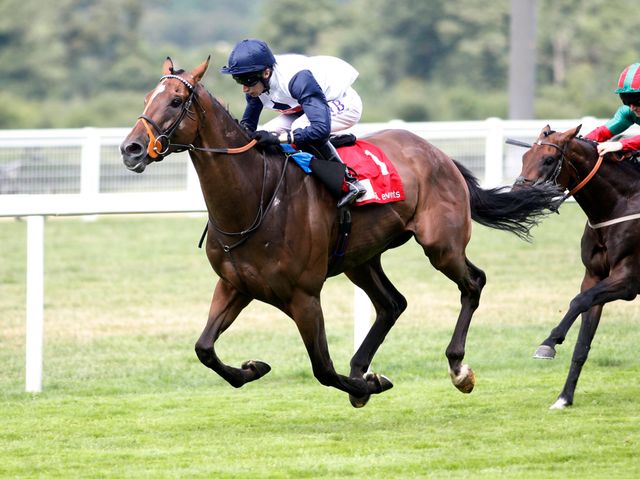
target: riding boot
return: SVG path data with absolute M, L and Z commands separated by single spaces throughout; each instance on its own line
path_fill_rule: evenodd
M 366 189 L 355 177 L 350 174 L 348 169 L 340 157 L 335 147 L 328 141 L 317 148 L 326 161 L 334 161 L 339 163 L 345 165 L 344 182 L 343 190 L 344 194 L 337 204 L 337 208 L 341 208 L 351 204 L 366 193 Z M 344 192 L 344 188 L 346 185 L 346 192 Z

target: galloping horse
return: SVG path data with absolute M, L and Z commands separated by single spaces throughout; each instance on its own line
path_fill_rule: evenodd
M 144 111 L 120 147 L 126 168 L 139 173 L 152 161 L 159 161 L 172 152 L 187 149 L 199 178 L 208 212 L 206 254 L 219 279 L 214 292 L 207 323 L 194 348 L 199 360 L 237 388 L 266 374 L 271 369 L 264 361 L 246 361 L 239 369 L 222 363 L 215 351 L 214 343 L 254 298 L 277 307 L 294 320 L 308 352 L 315 378 L 321 383 L 347 392 L 354 407 L 364 406 L 371 396 L 392 387 L 392 383 L 381 374 L 367 373 L 375 353 L 408 303 L 386 276 L 381 265 L 381 253 L 415 238 L 432 264 L 458 286 L 461 296 L 461 308 L 450 344 L 446 350 L 452 382 L 461 392 L 470 393 L 476 383 L 472 369 L 463 363 L 467 332 L 485 282 L 485 274 L 468 260 L 464 250 L 470 239 L 472 218 L 483 224 L 526 237 L 556 191 L 540 189 L 503 193 L 501 189 L 482 190 L 471 173 L 424 140 L 404 130 L 385 130 L 366 138 L 387 153 L 404 181 L 405 200 L 393 203 L 364 205 L 352 209 L 352 230 L 339 270 L 366 292 L 375 307 L 376 319 L 363 342 L 351 360 L 349 377 L 337 373 L 329 355 L 320 296 L 338 233 L 338 217 L 334 199 L 314 176 L 308 176 L 281 153 L 267 153 L 254 148 L 245 130 L 201 84 L 209 58 L 190 72 L 175 69 L 170 58 L 166 59 L 159 84 L 146 96 Z
M 615 300 L 633 300 L 640 291 L 640 181 L 640 168 L 629 161 L 617 161 L 612 154 L 603 159 L 597 155 L 597 143 L 577 136 L 581 126 L 562 132 L 552 132 L 548 125 L 541 132 L 538 139 L 524 155 L 522 172 L 515 182 L 514 190 L 527 185 L 554 184 L 570 190 L 566 197 L 573 195 L 576 201 L 586 214 L 588 219 L 581 241 L 581 258 L 586 269 L 579 294 L 572 299 L 568 310 L 560 322 L 536 350 L 534 357 L 548 359 L 555 358 L 555 345 L 563 343 L 568 331 L 578 316 L 582 313 L 582 321 L 567 379 L 561 393 L 551 409 L 561 409 L 573 404 L 574 394 L 578 379 L 585 362 L 605 304 Z

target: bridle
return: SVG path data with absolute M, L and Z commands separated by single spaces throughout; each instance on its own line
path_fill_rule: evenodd
M 593 167 L 586 177 L 579 182 L 576 186 L 563 196 L 558 206 L 568 198 L 576 193 L 588 183 L 594 176 L 602 165 L 603 161 L 604 155 L 598 155 L 598 159 Z M 640 213 L 633 213 L 631 214 L 596 223 L 592 223 L 589 218 L 587 222 L 588 226 L 594 230 L 629 221 L 640 219 Z M 553 146 L 561 152 L 561 156 L 559 164 L 556 168 L 557 173 L 554 172 L 553 181 L 556 181 L 563 161 L 565 157 L 565 153 L 564 149 L 555 144 L 538 140 L 533 144 Z M 517 140 L 506 139 L 506 143 L 530 148 L 533 146 Z M 534 186 L 538 181 L 527 180 L 521 176 L 516 180 L 516 184 L 534 183 Z M 622 161 L 625 157 L 619 158 L 611 157 L 617 161 Z M 584 138 L 578 138 L 584 140 Z
M 171 142 L 171 138 L 185 117 L 193 119 L 191 107 L 195 102 L 204 113 L 204 109 L 198 102 L 196 94 L 196 86 L 191 85 L 186 79 L 174 74 L 169 74 L 161 77 L 160 82 L 169 78 L 177 79 L 185 85 L 189 91 L 189 97 L 183 104 L 180 114 L 166 130 L 162 131 L 155 121 L 145 114 L 138 116 L 138 121 L 142 122 L 149 136 L 149 143 L 147 149 L 147 154 L 156 161 L 161 161 L 165 155 L 171 152 L 190 151 L 196 151 L 225 154 L 239 154 L 247 151 L 256 145 L 257 141 L 253 139 L 243 146 L 235 148 L 211 148 L 197 147 L 192 144 L 179 144 Z M 263 152 L 263 172 L 262 185 L 258 210 L 251 225 L 238 232 L 231 232 L 221 229 L 210 216 L 209 221 L 218 233 L 231 238 L 239 238 L 229 245 L 218 240 L 223 249 L 227 253 L 244 243 L 261 225 L 272 206 L 283 183 L 289 155 L 285 155 L 284 163 L 275 188 L 270 199 L 266 200 L 265 193 L 268 171 L 268 163 Z M 206 226 L 198 245 L 201 247 L 207 230 Z M 152 128 L 161 135 L 155 137 Z
M 252 140 L 242 147 L 234 148 L 208 148 L 196 147 L 191 144 L 177 144 L 171 142 L 171 138 L 186 116 L 193 119 L 191 108 L 194 102 L 199 106 L 196 94 L 196 87 L 180 76 L 173 74 L 161 76 L 160 81 L 171 78 L 178 80 L 186 86 L 189 91 L 189 96 L 182 106 L 181 112 L 170 126 L 166 130 L 162 131 L 158 124 L 151 118 L 145 114 L 138 116 L 138 121 L 141 121 L 149 136 L 149 143 L 147 147 L 147 152 L 148 156 L 157 161 L 161 161 L 165 155 L 171 152 L 192 151 L 198 151 L 229 154 L 239 154 L 247 151 L 257 143 L 256 140 Z M 160 134 L 155 136 L 153 130 Z
M 551 182 L 555 185 L 558 185 L 557 180 L 561 172 L 563 163 L 565 162 L 566 154 L 566 145 L 562 147 L 554 143 L 538 140 L 531 145 L 517 140 L 507 139 L 506 143 L 529 148 L 533 148 L 533 145 L 548 146 L 555 148 L 560 152 L 560 156 L 552 174 L 546 182 Z M 593 177 L 599 169 L 603 160 L 603 156 L 599 155 L 596 163 L 587 176 L 583 179 L 573 188 L 563 196 L 561 202 L 564 202 L 568 198 L 576 193 L 586 185 Z M 530 180 L 520 175 L 515 181 L 516 186 L 530 183 L 534 186 L 542 182 L 540 179 L 536 180 Z
M 530 144 L 511 139 L 507 139 L 505 143 L 530 148 L 534 145 L 545 146 L 550 146 L 556 149 L 560 152 L 560 156 L 552 174 L 545 182 L 551 182 L 555 185 L 557 185 L 557 180 L 562 170 L 562 166 L 565 159 L 565 149 L 554 143 L 538 140 L 532 144 Z M 534 181 L 528 179 L 523 176 L 519 176 L 515 181 L 515 184 L 520 185 L 532 183 L 534 187 L 543 181 L 539 179 Z
M 185 85 L 189 91 L 189 96 L 186 102 L 183 103 L 181 112 L 170 126 L 163 132 L 156 122 L 148 116 L 143 114 L 138 117 L 138 121 L 142 122 L 149 136 L 149 143 L 147 149 L 147 154 L 155 160 L 160 156 L 160 161 L 169 151 L 172 145 L 171 138 L 181 123 L 187 115 L 192 115 L 191 107 L 195 99 L 195 87 L 182 77 L 174 74 L 169 74 L 161 77 L 160 82 L 166 79 L 171 78 L 177 79 Z M 156 137 L 153 132 L 151 127 L 160 134 Z M 182 149 L 178 148 L 173 151 L 184 151 L 185 148 Z

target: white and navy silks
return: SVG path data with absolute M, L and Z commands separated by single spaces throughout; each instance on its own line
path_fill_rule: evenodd
M 319 56 L 309 57 L 295 54 L 275 55 L 276 60 L 268 84 L 268 89 L 258 97 L 246 96 L 247 103 L 241 124 L 251 131 L 256 131 L 263 107 L 280 112 L 282 114 L 267 122 L 261 129 L 278 133 L 291 132 L 293 142 L 298 146 L 327 142 L 332 132 L 342 131 L 356 124 L 360 119 L 362 111 L 362 102 L 358 94 L 351 86 L 359 74 L 350 64 L 338 58 L 329 56 Z

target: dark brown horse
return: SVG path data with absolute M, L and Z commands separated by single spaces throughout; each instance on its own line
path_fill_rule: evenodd
M 426 141 L 404 130 L 385 130 L 367 138 L 390 156 L 404 182 L 405 200 L 384 205 L 374 204 L 353 208 L 351 236 L 339 270 L 367 293 L 376 310 L 376 320 L 352 359 L 349 377 L 337 373 L 329 356 L 320 296 L 339 231 L 335 201 L 321 184 L 280 153 L 267 153 L 251 147 L 247 133 L 200 82 L 208 66 L 208 59 L 190 72 L 174 69 L 171 59 L 166 59 L 160 84 L 146 96 L 143 114 L 120 146 L 125 166 L 134 172 L 142 172 L 149 163 L 159 160 L 174 151 L 188 149 L 200 182 L 209 217 L 206 254 L 219 279 L 215 289 L 207 323 L 195 347 L 199 360 L 237 388 L 262 376 L 271 368 L 261 361 L 247 361 L 239 368 L 224 364 L 215 352 L 214 343 L 254 298 L 277 307 L 294 320 L 309 354 L 314 375 L 323 384 L 347 392 L 354 407 L 364 406 L 371 396 L 393 386 L 384 376 L 367 372 L 376 351 L 408 303 L 389 281 L 381 267 L 381 254 L 415 237 L 434 267 L 451 279 L 460 289 L 462 307 L 446 354 L 452 381 L 459 390 L 470 393 L 475 381 L 472 369 L 463 363 L 467 332 L 485 282 L 485 274 L 468 260 L 464 250 L 470 239 L 472 218 L 483 224 L 525 236 L 548 204 L 552 192 L 540 190 L 506 194 L 499 190 L 482 190 L 469 172 Z
M 523 156 L 523 168 L 514 188 L 545 183 L 552 183 L 569 190 L 588 218 L 581 241 L 581 255 L 585 270 L 579 294 L 573 298 L 566 314 L 534 353 L 536 358 L 551 359 L 555 357 L 555 345 L 563 343 L 568 331 L 578 316 L 582 313 L 582 321 L 566 383 L 557 400 L 550 408 L 560 409 L 573 404 L 574 394 L 580 373 L 585 362 L 605 304 L 617 300 L 633 300 L 640 291 L 640 169 L 630 161 L 618 161 L 612 154 L 603 158 L 598 156 L 596 143 L 577 136 L 580 126 L 565 132 L 552 132 L 548 125 L 542 131 L 537 141 Z

